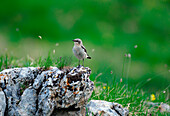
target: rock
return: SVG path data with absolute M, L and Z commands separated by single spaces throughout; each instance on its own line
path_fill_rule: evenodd
M 47 76 L 51 77 L 52 73 L 53 72 L 57 72 L 55 71 L 60 72 L 62 72 L 56 67 L 51 67 L 51 70 L 40 72 L 37 76 L 34 81 L 33 86 L 35 89 L 39 89 L 40 87 L 40 85 L 41 87 L 44 80 L 47 81 L 45 79 L 49 78 L 45 76 Z M 49 74 L 49 75 L 48 76 L 48 74 Z
M 90 81 L 89 77 L 91 73 L 91 71 L 90 69 L 86 67 L 87 68 L 81 67 L 77 67 L 79 68 L 74 68 L 72 69 L 68 72 L 61 71 L 57 69 L 48 71 L 42 73 L 41 76 L 45 76 L 43 78 L 43 80 L 41 78 L 37 77 L 37 81 L 32 85 L 37 85 L 38 80 L 42 82 L 43 86 L 39 93 L 38 98 L 39 103 L 38 106 L 39 106 L 36 115 L 51 115 L 54 109 L 55 108 L 59 109 L 60 108 L 68 108 L 74 106 L 75 109 L 78 108 L 85 106 L 88 100 L 92 93 L 94 85 L 92 81 Z M 46 81 L 42 81 L 44 80 L 46 80 Z
M 21 97 L 23 91 L 33 83 L 35 77 L 34 75 L 34 71 L 38 72 L 38 68 L 30 67 L 28 68 L 21 68 L 7 69 L 0 72 L 0 84 L 4 91 L 6 95 L 7 101 L 7 110 L 8 108 L 7 114 L 10 115 L 18 115 L 17 109 L 17 105 L 19 104 Z
M 90 68 L 81 66 L 79 67 L 69 68 L 65 68 L 60 70 L 56 67 L 51 67 L 47 70 L 37 67 L 36 69 L 35 67 L 21 68 L 7 69 L 1 72 L 0 73 L 0 112 L 2 116 L 3 116 L 6 111 L 6 115 L 11 116 L 34 116 L 32 115 L 41 116 L 64 116 L 62 115 L 69 116 L 84 116 L 87 114 L 92 115 L 92 113 L 98 115 L 113 115 L 117 116 L 121 115 L 124 116 L 128 115 L 128 111 L 126 108 L 122 108 L 121 104 L 114 103 L 98 100 L 91 100 L 87 105 L 87 102 L 90 97 L 92 93 L 94 88 L 94 84 L 89 78 L 91 72 Z M 89 112 L 86 112 L 86 106 L 87 108 Z M 5 112 L 5 108 L 7 108 L 6 110 Z
M 7 115 L 11 116 L 15 115 L 17 116 L 24 115 L 28 115 L 47 116 L 52 115 L 54 110 L 56 111 L 62 109 L 66 110 L 70 109 L 78 111 L 77 109 L 80 109 L 85 106 L 92 93 L 94 86 L 93 82 L 89 79 L 91 72 L 90 68 L 81 66 L 81 67 L 68 68 L 66 69 L 60 70 L 56 67 L 51 67 L 47 70 L 37 67 L 19 68 L 9 69 L 3 70 L 0 74 L 0 86 L 5 94 L 7 102 L 5 102 L 7 108 L 6 113 Z M 74 111 L 68 111 L 68 114 L 73 114 Z M 3 112 L 1 113 L 4 113 L 4 109 Z
M 6 98 L 4 92 L 3 93 L 2 88 L 0 88 L 0 116 L 4 116 L 6 107 Z
M 86 108 L 87 106 L 88 115 L 91 116 L 95 115 L 98 116 L 128 116 L 129 112 L 127 109 L 122 107 L 123 106 L 117 103 L 109 102 L 101 100 L 92 100 L 87 104 Z
M 157 109 L 161 112 L 170 112 L 170 106 L 168 104 L 164 103 L 158 103 L 150 102 L 146 102 L 145 104 L 150 107 L 157 108 L 159 108 Z
M 85 114 L 83 115 L 81 114 L 80 109 L 74 110 L 76 109 L 72 110 L 74 109 L 60 109 L 58 110 L 54 110 L 53 114 L 50 116 L 87 116 Z
M 30 87 L 26 89 L 23 93 L 21 97 L 21 100 L 18 105 L 17 111 L 19 114 L 20 115 L 27 116 L 31 116 L 35 115 L 37 108 L 36 110 L 37 104 L 36 105 L 37 97 L 36 91 L 31 85 Z
M 167 104 L 166 103 L 162 103 L 159 107 L 160 112 L 169 112 L 170 114 L 170 106 Z

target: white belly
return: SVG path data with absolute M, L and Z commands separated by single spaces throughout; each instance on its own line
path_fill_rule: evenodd
M 84 59 L 85 57 L 86 59 L 86 54 L 82 48 L 78 46 L 79 47 L 75 46 L 73 48 L 73 52 L 76 57 L 80 60 Z

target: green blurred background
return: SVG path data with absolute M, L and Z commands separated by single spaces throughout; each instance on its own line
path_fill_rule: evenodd
M 41 56 L 45 58 L 50 50 L 55 56 L 71 56 L 77 64 L 79 62 L 74 56 L 72 52 L 73 42 L 70 40 L 77 38 L 81 38 L 89 54 L 92 58 L 92 60 L 85 60 L 85 66 L 88 66 L 92 69 L 94 77 L 100 73 L 104 76 L 99 77 L 98 81 L 104 82 L 110 84 L 114 83 L 113 80 L 115 74 L 118 82 L 121 77 L 125 81 L 124 77 L 129 78 L 131 85 L 135 85 L 140 83 L 144 83 L 142 88 L 150 92 L 155 92 L 164 89 L 169 86 L 170 80 L 170 34 L 170 15 L 169 0 L 91 0 L 68 0 L 64 1 L 50 0 L 25 0 L 3 1 L 1 0 L 0 7 L 0 53 L 3 54 L 6 52 L 11 55 L 21 58 L 29 56 L 35 59 Z M 125 58 L 124 54 L 131 53 L 131 58 Z M 135 50 L 135 45 L 139 46 Z M 122 75 L 122 69 L 124 69 L 124 73 Z M 38 36 L 42 36 L 41 40 Z M 53 53 L 54 49 L 56 53 Z M 112 70 L 113 74 L 110 73 Z

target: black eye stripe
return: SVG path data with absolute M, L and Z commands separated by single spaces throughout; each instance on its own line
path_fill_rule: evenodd
M 80 45 L 80 41 L 79 40 L 75 40 L 76 43 L 77 41 Z

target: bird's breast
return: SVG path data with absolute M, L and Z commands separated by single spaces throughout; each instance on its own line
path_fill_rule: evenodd
M 85 54 L 82 48 L 78 46 L 74 46 L 73 48 L 73 52 L 75 56 L 79 59 L 84 59 L 85 58 Z

